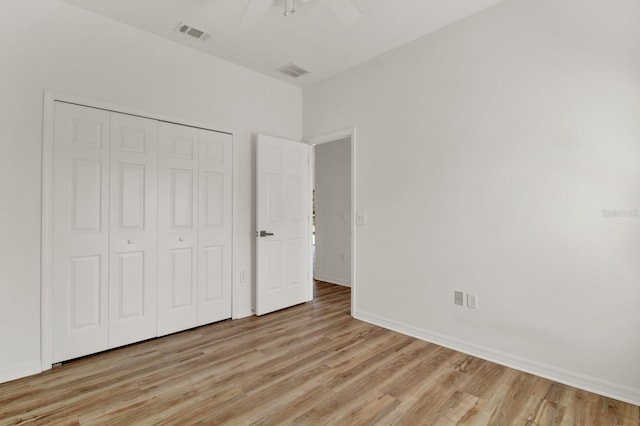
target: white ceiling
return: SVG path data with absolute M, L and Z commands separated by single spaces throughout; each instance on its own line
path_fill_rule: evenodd
M 241 22 L 250 0 L 63 0 L 63 1 L 158 35 L 184 45 L 301 87 L 308 86 L 470 15 L 499 3 L 504 0 L 350 0 L 363 16 L 355 23 L 350 25 L 333 13 L 324 0 L 296 0 L 297 14 L 284 17 L 284 0 L 272 0 L 261 20 Z M 174 31 L 181 22 L 209 32 L 212 36 L 206 41 L 197 40 Z M 312 71 L 308 75 L 295 79 L 277 72 L 277 68 L 293 63 Z

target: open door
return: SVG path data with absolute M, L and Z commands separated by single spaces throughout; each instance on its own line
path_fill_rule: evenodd
M 257 243 L 256 254 L 257 258 L 256 273 L 256 314 L 261 315 L 311 300 L 310 253 L 310 225 L 309 146 L 302 143 L 259 134 L 257 140 L 256 174 L 257 178 L 257 229 L 256 233 Z

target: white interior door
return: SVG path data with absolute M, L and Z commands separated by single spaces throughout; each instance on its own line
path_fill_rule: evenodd
M 257 259 L 257 279 L 256 314 L 261 315 L 311 300 L 310 253 L 309 239 L 310 235 L 309 146 L 298 142 L 258 134 L 257 143 Z
M 229 318 L 231 317 L 232 265 L 232 177 L 232 136 L 229 134 L 199 129 L 198 133 L 199 151 L 198 173 L 199 177 L 199 207 L 198 252 L 199 256 L 198 267 L 198 324 L 205 324 Z
M 198 130 L 191 127 L 161 122 L 159 126 L 158 247 L 158 335 L 163 335 L 197 326 L 197 266 L 198 236 L 197 230 L 198 216 Z
M 158 148 L 158 121 L 124 114 L 112 113 L 111 117 L 110 230 L 109 291 L 109 347 L 115 347 L 155 337 L 156 333 L 157 236 L 157 176 Z
M 52 362 L 58 362 L 108 349 L 108 268 L 109 246 L 109 154 L 110 112 L 63 103 L 56 101 L 54 111 L 53 183 L 52 282 Z

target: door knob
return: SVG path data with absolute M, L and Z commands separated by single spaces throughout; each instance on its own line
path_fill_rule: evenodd
M 127 240 L 127 244 L 132 245 L 133 244 L 133 240 Z
M 260 231 L 259 236 L 261 237 L 272 236 L 275 234 L 271 233 L 270 233 L 266 231 Z
M 179 237 L 179 241 L 182 242 L 184 241 L 184 238 L 183 237 Z

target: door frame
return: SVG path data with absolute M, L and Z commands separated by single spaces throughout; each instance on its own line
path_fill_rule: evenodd
M 315 182 L 315 146 L 321 144 L 333 142 L 346 139 L 350 139 L 351 157 L 350 183 L 351 189 L 351 201 L 350 224 L 351 232 L 350 236 L 351 268 L 351 301 L 350 312 L 353 317 L 355 310 L 357 289 L 356 274 L 356 206 L 356 127 L 351 127 L 310 138 L 306 141 L 313 149 L 311 154 L 310 169 L 309 189 L 310 209 L 311 209 L 312 198 L 311 196 Z M 310 235 L 310 257 L 309 261 L 312 268 L 313 267 L 312 240 Z M 313 276 L 309 282 L 313 283 Z
M 229 134 L 233 137 L 234 133 L 228 129 L 218 125 L 173 117 L 134 108 L 76 96 L 50 90 L 44 90 L 43 97 L 43 123 L 42 146 L 42 182 L 41 205 L 42 209 L 41 224 L 41 266 L 40 281 L 41 299 L 40 316 L 41 328 L 41 372 L 52 368 L 52 259 L 53 211 L 52 192 L 53 175 L 54 110 L 56 101 L 63 102 L 156 120 Z M 232 209 L 231 274 L 232 292 L 231 296 L 232 318 L 236 318 L 238 311 L 236 304 L 238 287 L 236 283 L 237 259 L 237 221 L 233 220 L 237 213 L 238 175 L 238 149 L 237 144 L 232 142 Z

